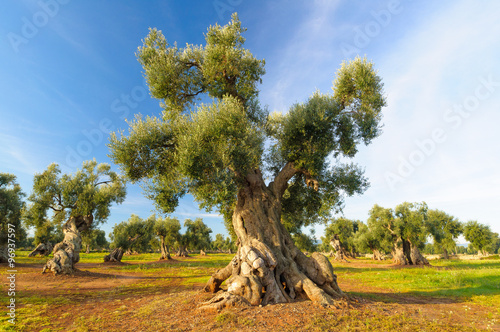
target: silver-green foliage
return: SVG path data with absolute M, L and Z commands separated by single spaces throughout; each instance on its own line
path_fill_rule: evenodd
M 229 24 L 210 26 L 205 36 L 205 45 L 187 45 L 183 48 L 168 43 L 160 30 L 152 29 L 136 53 L 153 96 L 159 100 L 163 111 L 161 116 L 139 117 L 129 122 L 129 132 L 112 133 L 110 141 L 111 157 L 131 181 L 143 181 L 148 196 L 165 212 L 173 212 L 183 194 L 190 193 L 206 209 L 216 208 L 227 217 L 236 201 L 238 190 L 247 185 L 247 175 L 261 172 L 272 181 L 286 165 L 292 165 L 296 172 L 283 195 L 283 217 L 288 220 L 288 230 L 298 229 L 305 224 L 318 221 L 332 209 L 342 205 L 343 196 L 363 192 L 368 186 L 362 170 L 356 165 L 330 164 L 334 156 L 354 157 L 360 143 L 367 144 L 380 134 L 381 109 L 385 104 L 381 81 L 370 62 L 360 58 L 343 63 L 337 74 L 331 95 L 315 92 L 306 103 L 294 104 L 287 114 L 270 114 L 259 105 L 257 86 L 265 72 L 264 61 L 256 58 L 244 46 L 243 29 L 236 13 Z
M 28 198 L 29 203 L 23 216 L 26 224 L 37 228 L 44 227 L 49 223 L 59 225 L 69 217 L 75 217 L 93 215 L 94 226 L 105 221 L 109 216 L 112 203 L 122 203 L 126 195 L 125 181 L 111 169 L 109 164 L 103 163 L 99 164 L 94 160 L 84 162 L 81 169 L 73 174 L 61 174 L 59 166 L 55 163 L 51 164 L 43 173 L 35 174 L 32 194 Z M 48 211 L 53 212 L 52 216 L 48 215 Z
M 21 223 L 21 215 L 24 205 L 23 198 L 25 195 L 22 191 L 20 185 L 18 184 L 14 175 L 7 173 L 0 173 L 0 231 L 0 245 L 6 244 L 8 239 L 9 229 L 14 229 L 16 236 L 15 240 L 20 242 L 22 240 L 26 237 L 26 232 Z

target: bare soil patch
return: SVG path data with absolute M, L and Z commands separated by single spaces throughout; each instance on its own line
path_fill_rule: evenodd
M 357 284 L 346 278 L 339 278 L 339 287 L 353 297 L 348 303 L 339 303 L 338 308 L 323 308 L 308 301 L 258 307 L 227 309 L 221 312 L 206 312 L 197 309 L 201 302 L 209 300 L 213 295 L 201 291 L 204 282 L 188 282 L 190 278 L 175 275 L 184 267 L 174 267 L 185 259 L 151 262 L 155 264 L 165 263 L 166 272 L 157 274 L 119 268 L 124 265 L 115 263 L 78 263 L 76 274 L 69 276 L 55 276 L 49 273 L 41 274 L 42 264 L 18 264 L 17 286 L 19 291 L 18 308 L 19 330 L 30 331 L 97 331 L 328 331 L 357 330 L 384 331 L 397 329 L 407 331 L 474 331 L 479 330 L 500 331 L 500 325 L 492 324 L 491 308 L 487 308 L 455 298 L 419 296 L 402 293 L 392 293 L 384 289 Z M 345 267 L 375 267 L 374 265 L 352 261 Z M 23 320 L 32 317 L 36 309 L 41 323 L 35 321 L 23 325 Z M 214 269 L 205 268 L 206 280 Z M 395 268 L 388 264 L 376 266 L 376 268 Z M 34 305 L 33 298 L 40 298 Z

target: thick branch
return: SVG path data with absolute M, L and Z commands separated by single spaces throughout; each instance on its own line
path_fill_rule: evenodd
M 278 174 L 273 182 L 270 187 L 278 197 L 281 197 L 287 188 L 288 186 L 288 182 L 295 174 L 300 173 L 304 174 L 305 178 L 306 185 L 312 188 L 316 191 L 320 190 L 319 189 L 319 182 L 314 178 L 312 176 L 308 170 L 302 169 L 295 169 L 293 162 L 288 162 Z
M 288 162 L 277 175 L 273 183 L 270 184 L 270 189 L 274 192 L 277 197 L 281 197 L 287 188 L 288 186 L 288 182 L 293 176 L 299 172 L 298 170 L 294 168 L 293 163 L 294 162 Z

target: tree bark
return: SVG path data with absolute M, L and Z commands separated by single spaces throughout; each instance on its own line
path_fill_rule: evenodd
M 2 245 L 0 245 L 0 263 L 7 263 L 8 261 L 9 256 L 8 253 L 8 245 L 6 244 Z
M 60 274 L 72 274 L 74 271 L 74 266 L 80 259 L 79 254 L 81 250 L 81 240 L 80 231 L 88 229 L 91 225 L 93 220 L 93 215 L 86 216 L 70 217 L 63 227 L 64 238 L 63 241 L 55 245 L 53 249 L 54 256 L 46 264 L 43 269 L 42 273 L 48 270 L 52 271 L 55 275 Z
M 90 246 L 88 243 L 86 246 L 86 254 L 89 254 L 90 252 Z
M 378 249 L 372 249 L 373 255 L 373 260 L 379 260 L 379 261 L 383 260 L 383 259 L 382 255 Z
M 170 246 L 166 245 L 164 236 L 160 236 L 161 244 L 160 242 L 161 255 L 160 260 L 166 259 L 169 260 L 171 259 L 171 256 L 169 251 L 169 247 Z
M 116 248 L 109 254 L 105 256 L 104 257 L 104 262 L 121 262 L 124 252 L 122 248 L 120 247 L 121 248 Z
M 180 245 L 176 254 L 177 257 L 189 257 L 188 250 L 187 252 L 186 246 L 181 245 L 181 247 Z
M 395 243 L 392 251 L 393 261 L 393 263 L 400 265 L 407 265 L 409 264 L 405 255 L 403 248 L 404 247 L 400 244 Z
M 289 302 L 299 298 L 307 298 L 324 306 L 332 305 L 335 299 L 346 297 L 337 284 L 337 278 L 329 261 L 325 256 L 314 252 L 311 257 L 305 256 L 295 245 L 290 235 L 281 223 L 281 197 L 286 188 L 287 176 L 278 177 L 266 187 L 261 173 L 257 170 L 251 173 L 246 177 L 247 183 L 245 187 L 239 190 L 237 200 L 232 219 L 234 229 L 238 238 L 238 251 L 229 265 L 213 274 L 205 287 L 206 291 L 217 292 L 222 282 L 226 280 L 227 290 L 232 296 L 225 295 L 221 293 L 203 307 L 207 309 L 218 309 L 232 305 L 235 296 L 243 298 L 252 305 L 262 305 Z M 286 167 L 283 171 L 292 173 L 293 169 Z
M 421 254 L 417 246 L 410 243 L 411 257 L 411 261 L 413 265 L 429 265 L 429 263 L 427 259 Z
M 413 244 L 408 240 L 399 238 L 399 240 L 394 243 L 393 253 L 393 263 L 400 265 L 429 265 L 429 263 L 425 257 L 421 254 L 417 246 Z
M 443 259 L 444 259 L 448 260 L 449 259 L 449 255 L 447 249 L 443 248 Z
M 333 238 L 331 239 L 330 244 L 333 248 L 335 251 L 335 260 L 343 262 L 348 262 L 346 258 L 346 257 L 350 256 L 349 255 L 344 249 L 341 244 L 338 234 L 334 234 Z
M 51 243 L 49 242 L 45 243 L 40 243 L 28 256 L 28 257 L 32 257 L 37 255 L 38 254 L 41 256 L 47 256 L 51 254 L 53 249 L 53 247 Z

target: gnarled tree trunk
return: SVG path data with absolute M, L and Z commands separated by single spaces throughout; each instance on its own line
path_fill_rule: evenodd
M 429 265 L 429 263 L 425 257 L 421 254 L 417 246 L 412 244 L 409 240 L 401 239 L 395 242 L 394 247 L 392 252 L 393 256 L 393 263 L 400 265 Z
M 346 257 L 350 255 L 345 251 L 341 244 L 338 234 L 334 234 L 333 238 L 331 239 L 330 244 L 333 248 L 335 251 L 335 260 L 343 262 L 348 262 L 346 258 Z
M 443 259 L 444 259 L 448 260 L 449 259 L 449 255 L 447 249 L 443 248 Z
M 384 259 L 382 255 L 378 249 L 372 249 L 373 255 L 373 260 L 382 260 Z
M 169 246 L 165 243 L 165 239 L 164 236 L 160 236 L 161 241 L 160 243 L 161 255 L 160 260 L 166 259 L 170 261 L 171 257 L 169 250 Z
M 37 255 L 38 254 L 41 256 L 48 256 L 52 252 L 53 248 L 52 244 L 49 242 L 45 243 L 40 243 L 28 256 L 28 257 L 32 257 Z
M 187 252 L 186 246 L 181 245 L 181 247 L 180 245 L 176 254 L 177 257 L 189 257 L 188 250 Z
M 104 262 L 121 262 L 124 252 L 122 248 L 121 247 L 119 248 L 115 248 L 115 249 L 111 251 L 111 253 L 105 256 L 104 257 Z
M 413 265 L 429 265 L 429 263 L 427 259 L 421 254 L 417 246 L 410 243 L 410 249 L 411 261 Z
M 43 269 L 43 273 L 47 270 L 51 271 L 55 274 L 72 274 L 74 271 L 74 266 L 79 260 L 79 254 L 81 250 L 81 240 L 80 231 L 88 229 L 91 225 L 93 220 L 93 215 L 86 216 L 70 217 L 63 227 L 64 238 L 63 241 L 55 245 L 53 250 L 54 256 L 46 264 Z
M 238 238 L 238 251 L 228 266 L 214 273 L 204 288 L 209 292 L 218 292 L 221 284 L 226 280 L 227 292 L 220 294 L 206 304 L 203 308 L 213 308 L 219 310 L 226 306 L 230 306 L 236 303 L 249 303 L 253 305 L 290 302 L 298 298 L 308 298 L 324 306 L 332 305 L 334 300 L 345 296 L 337 284 L 337 278 L 329 261 L 325 256 L 315 253 L 310 257 L 306 257 L 294 244 L 292 238 L 281 223 L 281 199 L 283 192 L 286 188 L 286 184 L 280 183 L 278 178 L 267 187 L 260 172 L 256 171 L 247 176 L 248 185 L 239 191 L 232 219 L 233 225 Z

